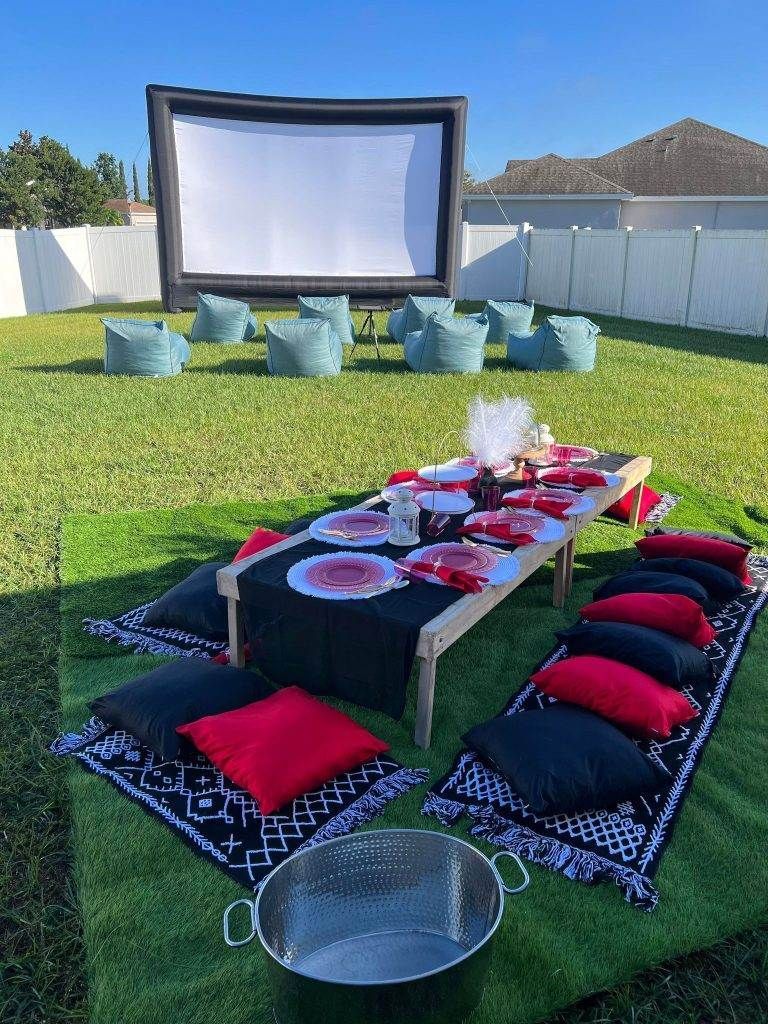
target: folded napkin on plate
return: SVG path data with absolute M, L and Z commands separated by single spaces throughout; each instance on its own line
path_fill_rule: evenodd
M 419 478 L 417 470 L 407 470 L 397 471 L 391 474 L 387 482 L 387 486 L 392 486 L 398 484 L 402 484 L 406 487 L 411 481 L 416 481 L 424 487 L 429 487 L 432 481 Z M 433 484 L 434 488 L 440 490 L 453 491 L 462 489 L 466 487 L 466 481 L 458 482 L 438 482 Z
M 561 503 L 546 497 L 536 497 L 532 499 L 523 497 L 515 497 L 514 492 L 502 498 L 502 505 L 508 507 L 520 509 L 532 508 L 545 513 L 553 518 L 563 519 L 567 518 L 566 510 L 568 506 L 565 506 Z
M 606 481 L 604 476 L 595 470 L 583 469 L 575 469 L 565 467 L 551 470 L 541 482 L 547 484 L 551 483 L 558 484 L 571 484 L 578 487 L 606 487 Z
M 408 572 L 412 571 L 421 574 L 435 576 L 448 585 L 467 593 L 481 593 L 484 584 L 489 582 L 488 577 L 477 575 L 464 570 L 452 569 L 446 566 L 441 566 L 425 561 L 408 562 L 396 563 L 396 569 Z
M 456 530 L 456 535 L 471 535 L 482 534 L 511 543 L 518 545 L 523 545 L 537 542 L 536 538 L 529 534 L 513 531 L 509 525 L 501 523 L 484 523 L 477 522 L 463 526 Z

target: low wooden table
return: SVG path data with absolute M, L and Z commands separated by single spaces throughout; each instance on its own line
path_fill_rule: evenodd
M 637 528 L 644 482 L 652 469 L 651 457 L 638 456 L 616 471 L 621 481 L 613 487 L 588 489 L 588 493 L 595 503 L 594 508 L 582 514 L 562 520 L 566 533 L 557 541 L 521 546 L 514 551 L 521 570 L 515 579 L 503 585 L 488 587 L 481 593 L 465 595 L 421 628 L 416 653 L 419 664 L 415 743 L 425 749 L 430 743 L 438 657 L 475 624 L 553 556 L 555 560 L 555 575 L 553 589 L 553 605 L 562 608 L 572 586 L 576 535 L 627 492 L 634 490 L 629 528 Z M 244 629 L 238 582 L 238 577 L 255 562 L 309 539 L 308 531 L 304 531 L 250 557 L 220 569 L 217 574 L 218 593 L 227 598 L 231 665 L 244 667 Z M 382 501 L 378 494 L 354 507 L 364 509 Z

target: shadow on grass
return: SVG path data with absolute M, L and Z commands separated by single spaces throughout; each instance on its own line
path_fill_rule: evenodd
M 202 366 L 191 363 L 185 369 L 184 373 L 195 374 L 207 374 L 222 375 L 239 374 L 251 376 L 268 376 L 266 358 L 249 358 L 229 359 L 220 363 Z
M 57 364 L 46 364 L 16 367 L 19 369 L 38 373 L 57 374 L 101 375 L 104 371 L 103 359 L 93 358 L 83 358 L 69 363 Z

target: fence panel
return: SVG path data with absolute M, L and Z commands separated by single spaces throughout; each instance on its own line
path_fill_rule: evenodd
M 65 229 L 37 230 L 32 231 L 39 265 L 45 311 L 59 310 L 92 304 L 94 297 L 87 227 Z
M 768 230 L 700 230 L 695 259 L 688 320 L 688 324 L 692 326 L 750 334 L 765 334 L 768 315 Z
M 526 296 L 528 300 L 559 308 L 567 308 L 573 239 L 573 231 L 569 229 L 534 229 L 529 232 L 530 243 L 529 250 L 530 262 L 527 275 Z
M 619 315 L 621 307 L 623 274 L 626 255 L 627 231 L 612 229 L 580 229 L 574 233 L 573 260 L 569 308 L 579 310 Z
M 21 316 L 29 312 L 38 312 L 44 309 L 43 300 L 34 244 L 33 232 L 2 229 L 0 233 L 0 316 Z
M 94 277 L 95 301 L 101 303 L 157 299 L 160 295 L 156 231 L 153 226 L 138 226 L 133 228 L 117 227 L 91 228 L 90 232 Z
M 623 304 L 620 315 L 634 319 L 684 325 L 696 237 L 695 230 L 676 230 L 634 230 L 627 233 L 627 257 Z
M 459 297 L 463 299 L 483 299 L 516 300 L 523 297 L 525 285 L 524 249 L 527 244 L 524 231 L 519 225 L 487 226 L 471 225 L 465 222 L 462 226 L 462 253 Z

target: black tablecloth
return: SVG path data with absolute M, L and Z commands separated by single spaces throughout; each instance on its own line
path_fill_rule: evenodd
M 406 691 L 421 627 L 465 595 L 456 589 L 417 580 L 405 588 L 364 600 L 330 601 L 297 593 L 286 582 L 287 571 L 293 564 L 311 556 L 345 549 L 310 539 L 256 562 L 239 576 L 239 588 L 247 634 L 257 666 L 279 685 L 296 684 L 317 695 L 331 695 L 400 718 L 404 708 Z M 436 539 L 425 534 L 430 514 L 423 511 L 420 517 L 420 546 L 453 540 L 465 517 L 453 516 L 447 529 Z M 612 453 L 594 460 L 586 465 L 614 472 L 634 457 Z M 397 560 L 413 549 L 386 544 L 362 549 Z M 520 481 L 501 485 L 505 493 L 525 486 Z M 383 501 L 373 508 L 383 511 L 388 507 Z

